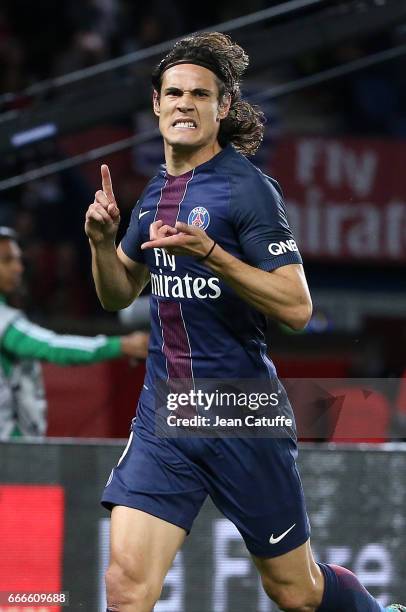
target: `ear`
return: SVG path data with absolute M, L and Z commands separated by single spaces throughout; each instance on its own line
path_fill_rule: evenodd
M 158 92 L 155 89 L 153 92 L 153 110 L 155 115 L 159 117 L 160 113 L 160 101 Z
M 225 93 L 222 98 L 223 99 L 219 102 L 218 109 L 217 120 L 220 121 L 226 118 L 229 112 L 231 104 L 231 96 L 229 93 Z

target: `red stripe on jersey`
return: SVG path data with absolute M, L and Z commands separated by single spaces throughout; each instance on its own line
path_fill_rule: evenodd
M 163 341 L 164 339 L 163 350 L 164 354 L 167 360 L 168 375 L 169 379 L 189 379 L 193 378 L 191 355 L 188 338 L 181 312 L 181 306 L 179 302 L 171 301 L 159 301 L 159 311 L 162 327 Z
M 178 177 L 169 177 L 163 189 L 162 194 L 155 217 L 156 220 L 162 220 L 164 224 L 174 226 L 178 217 L 180 205 L 186 194 L 188 183 L 193 177 L 193 170 L 187 173 Z
M 167 361 L 168 379 L 180 378 L 185 379 L 193 379 L 191 352 L 187 332 L 182 315 L 180 302 L 159 300 L 158 307 L 163 339 L 163 351 Z M 193 170 L 181 176 L 169 178 L 163 189 L 161 198 L 155 216 L 156 220 L 162 220 L 164 224 L 174 226 L 178 217 L 180 206 L 186 194 L 188 184 L 193 177 Z

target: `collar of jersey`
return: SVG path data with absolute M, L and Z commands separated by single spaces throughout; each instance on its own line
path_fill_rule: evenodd
M 207 161 L 199 165 L 194 168 L 194 175 L 206 170 L 216 163 L 221 159 L 229 154 L 233 149 L 232 144 L 227 144 L 222 150 Z M 160 169 L 160 174 L 166 178 L 174 180 L 179 179 L 186 176 L 191 173 L 191 170 L 183 174 L 174 176 L 169 174 L 166 169 L 166 166 L 163 164 Z

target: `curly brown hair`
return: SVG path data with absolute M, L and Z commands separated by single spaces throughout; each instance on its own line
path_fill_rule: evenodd
M 172 65 L 188 61 L 208 68 L 216 75 L 216 79 L 219 90 L 219 102 L 228 94 L 231 98 L 231 105 L 227 117 L 221 121 L 218 137 L 219 144 L 223 147 L 230 143 L 244 155 L 254 155 L 263 140 L 265 118 L 260 108 L 252 105 L 246 101 L 242 100 L 240 86 L 241 78 L 249 63 L 248 55 L 239 45 L 233 42 L 229 36 L 218 32 L 208 32 L 189 36 L 177 42 L 172 49 L 161 61 L 152 72 L 152 83 L 155 90 L 159 93 L 161 89 L 163 74 Z

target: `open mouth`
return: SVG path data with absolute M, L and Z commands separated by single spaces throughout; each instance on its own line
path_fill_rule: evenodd
M 176 120 L 172 125 L 172 127 L 179 129 L 196 129 L 196 123 L 192 120 Z

